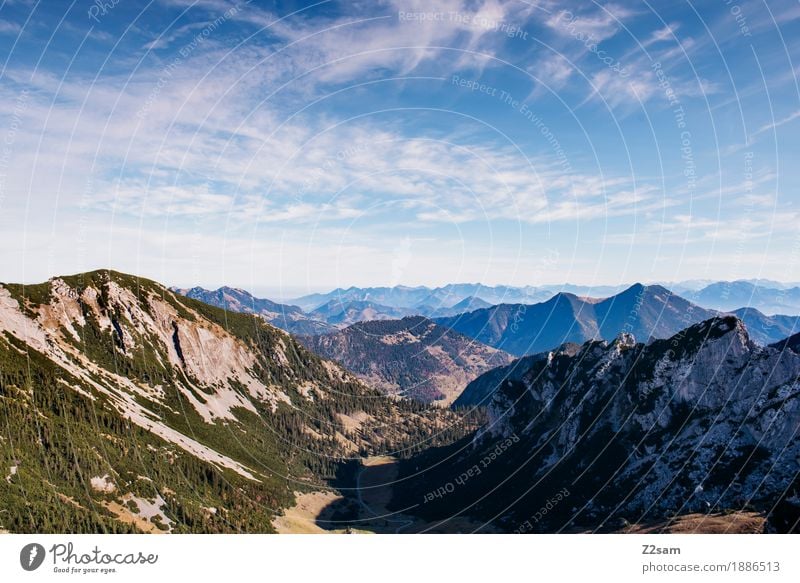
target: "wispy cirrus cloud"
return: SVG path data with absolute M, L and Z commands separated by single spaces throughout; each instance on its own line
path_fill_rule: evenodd
M 616 35 L 622 28 L 623 21 L 631 17 L 635 12 L 629 8 L 621 5 L 610 3 L 603 6 L 597 5 L 584 5 L 577 3 L 570 9 L 562 8 L 555 11 L 546 21 L 547 26 L 552 30 L 563 36 L 590 38 L 599 43 Z
M 765 125 L 763 95 L 794 82 L 795 68 L 778 70 L 785 52 L 794 55 L 796 46 L 775 44 L 758 55 L 765 70 L 763 87 L 751 87 L 760 70 L 747 66 L 752 49 L 725 57 L 738 64 L 730 74 L 716 60 L 716 43 L 692 12 L 609 4 L 445 0 L 439 3 L 393 0 L 359 4 L 335 3 L 289 12 L 282 5 L 228 0 L 160 0 L 131 27 L 122 3 L 89 34 L 85 15 L 70 15 L 55 36 L 42 11 L 23 33 L 24 58 L 10 58 L 0 88 L 0 135 L 14 130 L 2 183 L 3 230 L 24 228 L 41 263 L 68 254 L 71 225 L 81 225 L 99 241 L 104 229 L 120 234 L 128 257 L 140 239 L 144 262 L 161 251 L 172 269 L 180 264 L 179 235 L 191 232 L 203 253 L 244 270 L 243 258 L 216 252 L 221 232 L 231 251 L 284 255 L 296 279 L 306 276 L 295 265 L 336 280 L 336 261 L 345 265 L 341 283 L 360 275 L 363 262 L 381 263 L 412 229 L 411 246 L 428 245 L 416 262 L 432 274 L 461 272 L 449 269 L 462 255 L 509 276 L 533 257 L 546 245 L 582 253 L 573 263 L 590 271 L 602 247 L 579 238 L 588 231 L 611 242 L 633 232 L 628 244 L 689 243 L 696 254 L 710 253 L 739 230 L 756 242 L 789 236 L 781 216 L 792 216 L 793 169 L 754 142 L 754 167 L 747 171 L 731 136 L 737 114 L 760 136 L 794 121 L 795 114 Z M 687 115 L 679 121 L 651 68 L 658 60 Z M 728 8 L 697 7 L 713 26 L 732 28 Z M 485 90 L 463 90 L 448 82 L 454 75 L 474 81 Z M 691 168 L 685 164 L 681 131 L 688 130 Z M 792 28 L 792 11 L 784 3 L 779 26 Z M 770 24 L 741 3 L 760 32 Z M 775 111 L 794 112 L 798 105 L 784 96 Z M 727 51 L 741 33 L 734 27 L 720 49 Z M 730 86 L 740 75 L 749 86 L 737 94 Z M 39 262 L 20 256 L 20 269 Z M 277 274 L 282 262 L 270 259 L 270 269 Z M 400 14 L 442 14 L 434 19 Z M 24 91 L 25 108 L 13 108 Z M 464 271 L 478 279 L 481 269 Z
M 749 136 L 751 140 L 756 137 L 767 132 L 773 131 L 799 118 L 800 118 L 800 110 L 797 110 L 789 115 L 778 120 L 765 124 L 760 127 Z
M 108 76 L 91 84 L 81 78 L 65 81 L 45 71 L 12 70 L 9 76 L 17 84 L 37 91 L 24 115 L 27 133 L 17 145 L 25 160 L 11 185 L 32 192 L 58 192 L 60 204 L 114 211 L 117 216 L 223 217 L 240 221 L 332 222 L 381 212 L 375 202 L 401 202 L 406 213 L 422 221 L 461 222 L 504 219 L 536 223 L 598 216 L 575 205 L 554 204 L 563 198 L 598 199 L 600 209 L 608 196 L 630 185 L 630 180 L 576 173 L 567 176 L 547 157 L 526 158 L 513 148 L 442 135 L 425 136 L 387 128 L 367 118 L 342 124 L 340 120 L 293 111 L 293 79 L 299 75 L 302 92 L 325 95 L 329 83 L 344 84 L 379 70 L 396 75 L 412 73 L 425 61 L 444 56 L 455 66 L 463 62 L 458 52 L 440 48 L 456 42 L 488 52 L 496 37 L 489 28 L 467 24 L 465 18 L 441 26 L 399 21 L 399 11 L 425 11 L 427 4 L 390 2 L 383 5 L 389 12 L 365 25 L 352 17 L 289 25 L 262 11 L 235 14 L 255 24 L 267 23 L 271 34 L 289 44 L 246 47 L 232 52 L 210 41 L 167 70 L 154 63 L 130 75 Z M 469 9 L 464 2 L 452 1 L 437 7 L 444 12 L 481 14 L 483 19 L 522 21 L 534 10 L 486 2 Z M 180 27 L 147 44 L 148 51 L 179 51 L 207 20 Z M 635 203 L 610 202 L 614 213 L 635 212 Z M 201 3 L 202 9 L 223 11 L 233 4 L 217 1 Z M 368 202 L 360 209 L 343 200 L 355 197 Z M 299 41 L 313 35 L 311 46 Z M 56 172 L 40 172 L 46 166 Z

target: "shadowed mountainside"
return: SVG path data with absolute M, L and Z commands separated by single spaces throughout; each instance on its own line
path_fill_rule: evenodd
M 416 316 L 400 320 L 361 322 L 334 334 L 298 338 L 301 342 L 318 355 L 334 360 L 357 375 L 370 385 L 390 394 L 403 396 L 425 402 L 451 403 L 471 380 L 492 368 L 509 363 L 512 357 L 506 353 L 484 345 L 422 317 Z

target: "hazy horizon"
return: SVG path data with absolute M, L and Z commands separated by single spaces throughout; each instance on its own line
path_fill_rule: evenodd
M 256 297 L 270 299 L 274 301 L 284 301 L 301 298 L 308 295 L 330 293 L 339 289 L 346 290 L 352 288 L 389 288 L 398 287 L 434 289 L 452 285 L 478 285 L 489 288 L 504 286 L 519 288 L 529 287 L 536 288 L 578 287 L 583 288 L 626 288 L 636 284 L 692 287 L 699 289 L 710 283 L 730 283 L 738 281 L 757 282 L 777 284 L 786 288 L 800 286 L 800 281 L 785 281 L 769 278 L 742 277 L 735 280 L 710 279 L 706 278 L 675 281 L 651 280 L 631 280 L 619 282 L 600 282 L 586 283 L 572 282 L 536 283 L 513 285 L 501 282 L 490 284 L 482 282 L 452 281 L 433 285 L 404 283 L 364 285 L 332 285 L 316 284 L 308 286 L 276 286 L 252 285 L 247 283 L 225 282 L 219 283 L 177 282 L 167 279 L 161 279 L 145 273 L 130 272 L 114 268 L 94 268 L 86 271 L 108 270 L 121 272 L 152 280 L 171 288 L 188 289 L 198 287 L 213 291 L 223 287 L 241 289 Z M 42 283 L 53 278 L 68 276 L 86 272 L 70 272 L 68 273 L 54 273 L 43 279 L 35 279 L 27 281 L 14 281 L 0 278 L 0 283 L 31 285 Z

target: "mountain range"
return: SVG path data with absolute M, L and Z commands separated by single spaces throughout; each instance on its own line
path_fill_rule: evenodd
M 771 344 L 794 335 L 800 331 L 800 316 L 787 316 L 781 315 L 767 316 L 754 308 L 741 308 L 730 312 L 744 323 L 748 330 L 750 337 L 757 343 L 763 345 Z
M 293 503 L 296 490 L 324 487 L 347 456 L 386 453 L 407 455 L 423 444 L 442 443 L 468 431 L 460 422 L 465 418 L 446 409 L 426 408 L 408 400 L 389 399 L 332 362 L 320 359 L 288 335 L 255 316 L 226 311 L 177 294 L 154 282 L 114 272 L 99 271 L 33 285 L 0 284 L 0 397 L 5 425 L 0 443 L 0 465 L 5 477 L 0 488 L 0 529 L 15 532 L 271 532 L 274 516 Z
M 193 299 L 149 280 L 111 271 L 96 271 L 32 285 L 0 284 L 0 400 L 5 426 L 0 438 L 0 532 L 270 532 L 285 529 L 314 501 L 316 529 L 347 531 L 353 523 L 370 532 L 616 532 L 694 524 L 694 530 L 794 532 L 800 522 L 800 333 L 766 346 L 755 343 L 796 330 L 796 320 L 766 316 L 750 308 L 729 315 L 703 309 L 660 286 L 635 285 L 602 300 L 562 292 L 539 304 L 502 304 L 435 321 L 421 316 L 356 323 L 325 334 L 296 338 L 267 322 L 269 318 L 287 325 L 309 316 L 299 307 L 260 302 L 238 289 L 183 291 L 224 307 Z
M 422 286 L 414 287 L 403 286 L 336 289 L 325 294 L 310 294 L 290 301 L 308 312 L 334 300 L 342 304 L 358 301 L 367 301 L 387 307 L 413 309 L 415 314 L 431 317 L 453 315 L 440 312 L 468 298 L 476 298 L 490 305 L 507 304 L 535 304 L 550 300 L 555 294 L 564 293 L 584 297 L 606 297 L 615 295 L 627 289 L 631 285 L 603 285 L 591 286 L 567 284 L 536 286 L 487 286 L 479 284 L 450 284 L 434 288 Z M 725 312 L 747 307 L 756 309 L 768 315 L 780 314 L 800 315 L 800 286 L 767 280 L 754 279 L 730 281 L 692 281 L 673 283 L 658 283 L 652 285 L 666 288 L 703 308 Z
M 519 356 L 550 350 L 566 342 L 580 343 L 593 339 L 612 339 L 621 332 L 629 332 L 642 339 L 665 338 L 693 323 L 713 317 L 718 312 L 703 309 L 662 287 L 637 284 L 605 299 L 581 297 L 568 293 L 560 293 L 539 304 L 503 304 L 492 307 L 474 296 L 437 311 L 456 315 L 434 318 L 439 327 L 435 332 L 417 338 L 414 332 L 435 324 L 419 316 L 412 316 L 414 309 L 383 306 L 367 301 L 354 300 L 344 305 L 333 299 L 307 315 L 298 307 L 255 298 L 242 290 L 224 288 L 211 292 L 197 288 L 175 291 L 229 310 L 257 314 L 274 325 L 301 336 L 304 344 L 320 356 L 337 361 L 372 385 L 390 394 L 399 394 L 426 402 L 449 403 L 466 384 L 485 370 L 485 366 L 502 364 L 489 350 L 493 348 Z M 797 331 L 800 318 L 787 316 L 766 316 L 751 307 L 733 312 L 747 324 L 752 339 L 763 345 L 782 340 Z M 401 331 L 409 342 L 395 341 Z M 351 326 L 340 333 L 334 331 Z M 382 326 L 371 322 L 386 322 Z
M 308 315 L 298 306 L 277 303 L 267 299 L 257 298 L 245 290 L 227 287 L 222 287 L 213 291 L 198 287 L 188 289 L 170 288 L 173 292 L 229 311 L 257 315 L 273 325 L 292 334 L 321 334 L 333 331 L 335 327 L 321 320 Z
M 756 309 L 768 315 L 780 314 L 795 315 L 800 315 L 800 286 L 789 287 L 783 286 L 775 287 L 775 282 L 767 285 L 742 280 L 730 282 L 715 282 L 697 291 L 684 293 L 686 298 L 707 308 L 727 312 L 743 307 Z
M 601 300 L 580 297 L 569 293 L 559 293 L 549 300 L 536 305 L 514 304 L 503 304 L 447 318 L 436 318 L 436 322 L 484 343 L 518 356 L 546 351 L 568 342 L 581 343 L 591 339 L 612 339 L 622 332 L 628 332 L 644 340 L 667 337 L 695 322 L 713 317 L 716 313 L 696 306 L 660 286 L 646 286 L 636 284 L 614 296 Z
M 599 286 L 593 287 L 568 285 L 532 287 L 484 286 L 477 284 L 452 284 L 438 288 L 398 286 L 389 287 L 336 289 L 326 294 L 314 294 L 296 299 L 289 305 L 255 297 L 244 290 L 226 287 L 212 291 L 197 287 L 189 289 L 172 288 L 177 292 L 228 310 L 259 314 L 268 322 L 291 333 L 305 335 L 329 333 L 361 321 L 399 319 L 407 316 L 419 315 L 439 320 L 497 305 L 500 313 L 509 308 L 499 306 L 511 305 L 517 321 L 525 309 L 519 306 L 530 306 L 554 300 L 558 303 L 575 295 L 585 302 L 595 302 L 600 299 L 617 296 L 633 286 Z M 754 340 L 765 344 L 777 340 L 776 336 L 791 331 L 800 312 L 800 287 L 764 280 L 740 280 L 731 282 L 688 282 L 667 286 L 652 285 L 642 287 L 668 289 L 677 297 L 682 297 L 704 311 L 703 316 L 710 316 L 712 312 L 733 313 L 744 316 L 751 329 Z M 683 322 L 697 321 L 703 318 L 694 318 Z
M 335 298 L 310 312 L 310 316 L 324 321 L 333 326 L 348 326 L 357 322 L 398 319 L 416 313 L 411 309 L 401 308 L 381 305 L 371 301 L 359 300 L 343 302 Z
M 301 301 L 308 311 L 297 305 L 279 303 L 268 299 L 256 297 L 245 290 L 224 286 L 212 291 L 201 287 L 185 288 L 169 288 L 176 293 L 230 311 L 258 315 L 271 324 L 292 334 L 301 335 L 327 334 L 355 323 L 365 321 L 398 319 L 413 315 L 440 317 L 458 314 L 467 311 L 490 306 L 488 302 L 474 296 L 467 296 L 451 306 L 435 308 L 424 304 L 415 308 L 381 304 L 371 300 L 354 298 L 375 296 L 372 289 L 339 296 L 332 293 L 313 297 L 328 300 L 320 305 L 307 301 Z M 404 288 L 400 286 L 396 288 L 373 288 L 392 291 L 383 293 L 398 299 Z
M 486 371 L 509 363 L 512 359 L 511 355 L 482 344 L 420 316 L 413 316 L 397 320 L 361 322 L 335 333 L 297 338 L 313 352 L 325 358 L 335 361 L 364 380 L 369 386 L 376 387 L 389 394 L 402 396 L 427 403 L 436 402 L 446 405 L 451 403 L 468 383 Z
M 426 286 L 369 287 L 365 288 L 353 287 L 345 289 L 339 288 L 323 294 L 312 294 L 293 299 L 292 303 L 307 311 L 311 311 L 334 300 L 342 304 L 359 301 L 367 301 L 388 307 L 412 309 L 420 316 L 448 315 L 436 311 L 453 308 L 458 303 L 474 298 L 490 305 L 502 303 L 536 303 L 544 301 L 561 291 L 585 295 L 609 295 L 619 291 L 626 286 L 579 286 L 570 284 L 546 286 L 488 286 L 476 283 L 461 283 L 431 288 Z
M 642 344 L 626 333 L 611 341 L 595 340 L 523 359 L 474 380 L 455 404 L 485 404 L 490 420 L 475 435 L 451 446 L 425 451 L 403 463 L 403 488 L 396 490 L 392 507 L 399 510 L 413 504 L 428 521 L 446 521 L 465 508 L 488 527 L 507 532 L 587 532 L 634 531 L 649 523 L 667 530 L 684 522 L 697 532 L 714 523 L 733 529 L 737 520 L 765 516 L 765 531 L 790 532 L 800 524 L 800 439 L 800 354 L 788 347 L 800 344 L 800 334 L 781 345 L 762 347 L 752 342 L 743 323 L 732 315 L 697 323 L 669 338 Z

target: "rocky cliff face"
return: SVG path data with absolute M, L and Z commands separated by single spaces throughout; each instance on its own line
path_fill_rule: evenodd
M 451 512 L 457 505 L 473 503 L 472 510 L 512 531 L 527 521 L 533 530 L 610 529 L 684 513 L 754 509 L 770 515 L 770 525 L 792 522 L 785 517 L 797 512 L 797 475 L 800 468 L 800 356 L 793 351 L 754 345 L 739 319 L 723 316 L 697 324 L 668 339 L 641 344 L 625 333 L 612 342 L 592 341 L 524 360 L 505 369 L 509 374 L 490 373 L 475 381 L 463 399 L 488 406 L 490 422 L 454 457 L 448 469 L 435 472 L 455 475 L 511 436 L 519 440 L 465 489 L 455 490 L 438 512 Z M 533 523 L 529 522 L 541 503 L 566 488 L 571 495 Z
M 335 471 L 337 460 L 361 454 L 403 450 L 436 434 L 434 426 L 456 420 L 450 412 L 424 409 L 385 398 L 336 365 L 314 356 L 288 335 L 253 316 L 228 312 L 178 295 L 153 282 L 113 272 L 96 272 L 79 276 L 58 278 L 37 286 L 1 285 L 0 293 L 0 398 L 8 429 L 0 440 L 0 463 L 14 470 L 3 484 L 1 527 L 11 531 L 62 532 L 142 531 L 155 525 L 140 509 L 159 506 L 158 529 L 180 531 L 269 531 L 271 517 L 290 500 L 299 483 L 320 484 Z

